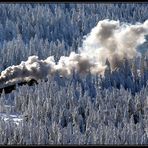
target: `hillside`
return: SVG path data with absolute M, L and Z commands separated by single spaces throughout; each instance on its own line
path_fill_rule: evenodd
M 46 3 L 1 4 L 0 5 L 0 136 L 0 145 L 47 145 L 51 144 L 56 145 L 66 144 L 71 145 L 88 145 L 93 144 L 102 145 L 148 145 L 148 120 L 147 116 L 148 112 L 148 52 L 147 40 L 148 30 L 148 5 L 143 3 L 70 3 Z

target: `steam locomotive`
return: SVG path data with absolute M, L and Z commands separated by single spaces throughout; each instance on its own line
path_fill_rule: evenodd
M 7 86 L 3 86 L 5 87 L 0 88 L 0 96 L 4 90 L 5 95 L 6 94 L 10 93 L 14 90 L 16 90 L 16 87 L 19 86 L 26 85 L 31 86 L 35 84 L 39 84 L 38 83 L 35 79 L 30 79 L 32 80 L 22 82 L 15 84 Z

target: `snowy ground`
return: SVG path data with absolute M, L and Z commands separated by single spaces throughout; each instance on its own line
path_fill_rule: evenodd
M 17 114 L 12 114 L 0 113 L 0 120 L 4 120 L 7 124 L 8 120 L 10 122 L 16 123 L 18 126 L 19 124 L 23 119 L 21 115 Z

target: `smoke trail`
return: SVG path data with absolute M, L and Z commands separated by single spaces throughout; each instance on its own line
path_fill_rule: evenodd
M 32 79 L 38 80 L 43 79 L 49 75 L 54 75 L 57 71 L 63 76 L 72 75 L 70 74 L 74 71 L 81 73 L 85 73 L 90 72 L 93 74 L 103 74 L 106 67 L 105 63 L 107 58 L 111 65 L 111 69 L 113 70 L 121 65 L 124 58 L 131 59 L 135 57 L 138 53 L 136 50 L 139 45 L 145 43 L 145 37 L 148 33 L 148 19 L 143 23 L 138 23 L 134 25 L 125 23 L 120 23 L 119 21 L 109 20 L 103 20 L 98 22 L 98 23 L 85 38 L 82 45 L 79 49 L 79 53 L 72 52 L 68 57 L 62 56 L 56 65 L 53 55 L 44 60 L 39 60 L 37 56 L 30 56 L 27 61 L 23 61 L 18 65 L 9 67 L 1 73 L 0 78 L 0 84 L 4 84 L 17 83 L 21 81 L 26 81 Z
M 87 54 L 91 58 L 92 58 L 96 59 L 99 64 L 100 62 L 102 66 L 103 65 L 105 64 L 106 59 L 108 59 L 111 65 L 112 70 L 121 64 L 118 63 L 122 63 L 123 58 L 131 59 L 137 55 L 137 53 L 136 49 L 139 45 L 144 43 L 146 41 L 145 40 L 144 36 L 148 34 L 148 20 L 146 20 L 143 24 L 139 23 L 138 23 L 134 25 L 123 23 L 121 25 L 119 21 L 107 20 L 103 20 L 98 23 L 97 26 L 92 29 L 90 33 L 86 38 L 83 43 L 83 47 L 80 52 Z

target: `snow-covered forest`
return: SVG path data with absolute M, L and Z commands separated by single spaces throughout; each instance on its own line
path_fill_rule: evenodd
M 129 60 L 125 59 L 117 70 L 111 71 L 110 62 L 106 60 L 107 69 L 105 69 L 104 76 L 89 73 L 83 74 L 73 72 L 71 76 L 66 77 L 62 77 L 57 73 L 53 76 L 48 75 L 48 81 L 40 80 L 39 83 L 32 86 L 25 85 L 21 86 L 17 86 L 15 90 L 8 94 L 3 91 L 0 95 L 0 145 L 30 145 L 67 144 L 71 145 L 76 144 L 86 145 L 91 144 L 129 145 L 131 144 L 148 145 L 148 53 L 148 41 L 138 47 L 137 50 L 142 55 Z M 0 3 L 0 72 L 4 71 L 7 67 L 20 64 L 22 61 L 26 61 L 29 56 L 36 55 L 41 59 L 45 59 L 50 56 L 54 56 L 56 62 L 58 62 L 61 56 L 68 56 L 72 52 L 78 52 L 79 47 L 81 47 L 84 36 L 90 33 L 92 28 L 96 26 L 98 22 L 105 19 L 116 20 L 132 24 L 137 22 L 142 23 L 148 19 L 148 7 L 147 3 L 89 3 L 38 3 L 4 4 Z

